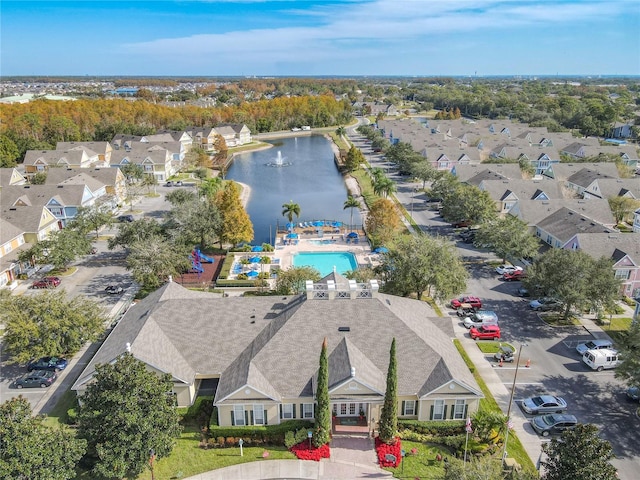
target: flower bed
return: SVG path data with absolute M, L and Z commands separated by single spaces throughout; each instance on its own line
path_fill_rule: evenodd
M 309 447 L 309 443 L 307 440 L 303 442 L 299 443 L 290 448 L 290 451 L 295 454 L 298 459 L 303 460 L 307 460 L 320 461 L 321 458 L 330 458 L 330 448 L 328 443 L 317 448 L 313 446 Z
M 375 446 L 378 458 L 379 464 L 382 467 L 397 467 L 402 459 L 401 456 L 401 441 L 397 436 L 395 444 L 389 445 L 384 443 L 377 437 L 375 441 Z M 385 458 L 389 454 L 394 455 L 397 461 L 393 462 L 389 461 Z

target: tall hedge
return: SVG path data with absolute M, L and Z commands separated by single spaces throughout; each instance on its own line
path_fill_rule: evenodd
M 398 430 L 397 393 L 397 372 L 396 349 L 396 340 L 393 338 L 390 351 L 390 358 L 387 376 L 387 382 L 384 403 L 381 415 L 379 431 L 379 436 L 381 441 L 387 444 L 391 444 L 395 443 Z
M 331 422 L 331 412 L 328 387 L 328 369 L 327 342 L 326 337 L 323 342 L 319 363 L 318 383 L 317 387 L 316 396 L 317 408 L 315 418 L 315 430 L 313 438 L 313 442 L 316 447 L 319 447 L 330 442 Z

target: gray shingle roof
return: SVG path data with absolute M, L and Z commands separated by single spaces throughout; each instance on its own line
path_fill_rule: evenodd
M 563 244 L 570 240 L 573 236 L 579 233 L 613 233 L 613 231 L 598 223 L 576 212 L 565 207 L 564 206 L 540 222 L 538 223 L 538 227 L 561 241 Z

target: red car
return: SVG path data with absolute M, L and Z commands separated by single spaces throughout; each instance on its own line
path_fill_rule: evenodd
M 472 327 L 469 332 L 472 339 L 476 340 L 481 339 L 497 340 L 501 338 L 500 330 L 499 326 L 495 325 L 482 325 L 478 327 Z
M 60 285 L 61 281 L 59 277 L 44 277 L 43 279 L 33 282 L 32 287 L 34 289 L 51 288 L 55 288 Z
M 461 308 L 462 304 L 468 304 L 475 309 L 479 309 L 482 308 L 482 302 L 479 297 L 471 296 L 464 296 L 457 299 L 451 300 L 450 304 L 452 308 L 456 309 Z
M 504 281 L 518 281 L 526 277 L 526 273 L 522 270 L 516 270 L 512 272 L 505 272 L 502 277 Z

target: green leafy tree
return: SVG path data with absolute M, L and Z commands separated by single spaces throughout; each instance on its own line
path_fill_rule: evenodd
M 18 148 L 15 142 L 9 137 L 5 133 L 0 136 L 0 168 L 14 167 L 17 163 L 17 159 L 21 156 Z
M 228 243 L 234 246 L 244 242 L 250 242 L 254 236 L 253 225 L 248 215 L 241 202 L 239 185 L 235 182 L 231 181 L 227 181 L 224 188 L 217 197 L 216 204 L 221 216 L 220 228 L 217 233 L 221 249 L 224 243 Z
M 304 293 L 307 279 L 316 282 L 321 279 L 320 273 L 315 268 L 306 266 L 300 267 L 292 267 L 286 270 L 278 272 L 275 289 L 278 294 L 286 295 Z
M 316 394 L 316 401 L 315 424 L 313 439 L 313 443 L 317 448 L 330 442 L 331 424 L 331 409 L 329 396 L 327 342 L 326 337 L 323 342 L 319 361 L 319 365 Z
M 146 187 L 148 193 L 152 192 L 151 191 L 152 186 L 155 194 L 155 188 L 158 184 L 158 181 L 156 176 L 152 174 L 145 174 L 141 182 L 142 186 Z
M 289 223 L 293 222 L 294 216 L 299 218 L 301 212 L 300 205 L 290 200 L 290 202 L 282 205 L 282 215 L 288 219 Z
M 345 136 L 346 134 L 346 128 L 342 125 L 336 129 L 335 133 L 339 136 Z
M 44 264 L 48 263 L 52 265 L 57 269 L 66 270 L 69 264 L 76 260 L 79 256 L 86 255 L 89 251 L 91 247 L 91 243 L 83 232 L 70 228 L 55 231 L 50 234 L 48 238 L 35 244 L 29 251 L 37 263 Z
M 369 211 L 366 221 L 366 228 L 369 235 L 372 239 L 375 245 L 384 245 L 391 241 L 397 234 L 401 226 L 401 223 L 393 203 L 389 200 L 385 198 L 380 198 L 374 202 Z
M 429 236 L 410 236 L 406 235 L 396 238 L 388 252 L 383 254 L 381 264 L 379 268 L 385 278 L 384 290 L 389 293 L 405 296 L 415 293 L 419 299 L 425 293 L 438 299 L 448 298 L 459 293 L 464 290 L 468 274 L 457 253 L 453 244 L 442 239 Z
M 96 340 L 107 320 L 100 305 L 81 295 L 68 300 L 65 290 L 43 292 L 36 295 L 11 296 L 0 299 L 0 318 L 5 325 L 3 344 L 13 362 L 20 363 L 42 356 L 62 356 L 73 355 L 88 341 Z
M 99 235 L 99 230 L 104 226 L 111 226 L 113 223 L 113 217 L 103 205 L 95 204 L 89 207 L 80 207 L 74 219 L 68 228 L 73 228 L 86 235 L 91 231 L 95 232 L 96 239 Z
M 75 467 L 86 451 L 86 441 L 78 438 L 67 428 L 52 428 L 44 425 L 44 417 L 38 416 L 33 416 L 30 404 L 24 397 L 20 396 L 6 401 L 0 405 L 0 478 L 18 480 L 42 479 L 55 480 L 64 480 L 76 478 Z
M 141 165 L 137 164 L 127 164 L 120 167 L 120 169 L 126 178 L 125 187 L 125 201 L 129 203 L 131 211 L 133 208 L 133 204 L 138 197 L 142 194 L 142 187 L 141 182 L 144 176 L 144 171 Z
M 345 170 L 348 172 L 352 172 L 358 169 L 361 164 L 365 163 L 365 159 L 360 149 L 352 145 L 347 153 L 345 161 Z
M 190 190 L 184 189 L 176 189 L 165 195 L 165 200 L 170 202 L 174 206 L 176 206 L 197 201 L 198 197 L 196 193 Z
M 442 214 L 445 219 L 450 222 L 454 222 L 466 220 L 475 225 L 491 220 L 497 216 L 496 205 L 487 191 L 480 190 L 477 186 L 458 183 L 452 191 L 446 192 L 442 199 Z
M 636 386 L 640 385 L 640 350 L 638 347 L 640 344 L 640 322 L 636 321 L 631 324 L 625 335 L 617 341 L 617 347 L 620 352 L 621 356 L 624 360 L 615 370 L 616 377 L 624 379 L 631 386 Z
M 361 206 L 361 205 L 360 201 L 351 195 L 348 195 L 347 199 L 344 203 L 343 208 L 344 209 L 350 208 L 350 222 L 349 226 L 350 230 L 353 230 L 353 212 L 354 208 L 358 208 L 358 210 Z
M 373 190 L 375 194 L 386 198 L 390 195 L 396 192 L 396 185 L 394 181 L 385 176 L 378 178 L 374 179 L 373 186 Z
M 221 177 L 217 176 L 212 178 L 207 178 L 203 180 L 198 189 L 199 195 L 209 199 L 214 199 L 218 191 L 222 189 L 224 182 Z
M 118 233 L 113 237 L 109 238 L 108 243 L 108 248 L 112 250 L 119 246 L 124 248 L 128 248 L 132 245 L 139 242 L 143 243 L 148 239 L 159 236 L 161 236 L 162 228 L 158 222 L 152 219 L 143 218 L 132 222 L 126 222 L 118 224 Z
M 142 241 L 136 242 L 130 245 L 129 255 L 127 257 L 127 269 L 131 271 L 135 280 L 148 288 L 154 288 L 159 286 L 170 276 L 175 276 L 189 268 L 190 263 L 188 257 L 189 249 L 184 246 L 176 246 L 160 236 L 151 236 Z
M 575 429 L 563 432 L 560 438 L 554 438 L 548 443 L 543 444 L 542 449 L 547 458 L 540 463 L 544 468 L 543 480 L 564 480 L 569 479 L 592 480 L 617 480 L 616 468 L 609 462 L 614 456 L 611 445 L 608 441 L 600 439 L 598 428 L 590 424 L 578 424 Z
M 169 456 L 181 431 L 172 393 L 173 384 L 170 374 L 158 374 L 149 370 L 144 363 L 136 359 L 133 355 L 126 353 L 112 363 L 97 365 L 94 380 L 88 387 L 82 398 L 82 406 L 78 415 L 79 429 L 79 436 L 87 441 L 90 458 L 95 460 L 93 473 L 108 478 L 136 478 L 148 467 L 149 451 L 153 449 L 157 459 Z
M 167 219 L 164 225 L 166 232 L 177 242 L 190 247 L 197 244 L 203 251 L 208 244 L 214 243 L 218 238 L 216 233 L 220 231 L 221 220 L 221 216 L 218 208 L 212 199 L 206 199 L 204 202 L 197 199 L 192 201 L 179 204 L 172 209 L 167 216 Z
M 371 280 L 376 278 L 376 273 L 372 268 L 368 267 L 359 267 L 358 269 L 354 270 L 347 271 L 344 275 L 346 278 L 355 280 L 358 283 L 367 283 Z
M 482 224 L 476 234 L 474 243 L 487 247 L 503 259 L 503 263 L 507 259 L 514 259 L 526 257 L 536 257 L 539 247 L 539 240 L 529 232 L 527 224 L 516 217 L 507 214 L 504 218 L 498 218 Z
M 411 171 L 411 175 L 416 178 L 423 182 L 422 188 L 424 189 L 426 186 L 426 182 L 435 179 L 436 171 L 430 163 L 426 161 L 421 161 L 413 164 Z
M 609 197 L 608 201 L 611 211 L 614 216 L 616 223 L 620 223 L 629 218 L 636 209 L 640 207 L 640 201 L 636 199 L 626 197 L 618 196 L 613 197 Z
M 387 374 L 386 388 L 379 426 L 379 436 L 381 441 L 387 444 L 395 444 L 398 431 L 397 415 L 398 416 L 397 382 L 396 338 L 393 338 L 390 350 L 390 356 Z
M 554 248 L 544 253 L 528 269 L 527 276 L 522 283 L 532 291 L 541 291 L 561 301 L 564 306 L 563 318 L 568 319 L 572 309 L 580 309 L 588 307 L 599 310 L 604 306 L 609 306 L 613 304 L 619 295 L 620 281 L 615 278 L 611 260 L 607 259 L 595 260 L 581 250 L 567 250 Z
M 44 185 L 46 182 L 47 176 L 46 172 L 37 172 L 30 178 L 29 182 L 33 185 Z

